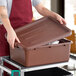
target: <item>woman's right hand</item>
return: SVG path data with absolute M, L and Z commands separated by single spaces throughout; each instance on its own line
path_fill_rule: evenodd
M 11 48 L 12 47 L 14 50 L 14 46 L 16 40 L 19 44 L 20 42 L 14 30 L 12 29 L 11 31 L 7 32 L 7 40 Z
M 14 30 L 11 25 L 8 15 L 7 8 L 4 6 L 0 6 L 0 18 L 7 32 L 7 40 L 9 44 L 12 48 L 14 48 L 14 44 L 16 40 L 19 44 L 20 42 Z

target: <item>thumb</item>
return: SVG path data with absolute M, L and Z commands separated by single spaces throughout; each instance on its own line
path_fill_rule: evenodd
M 19 39 L 18 38 L 17 36 L 16 39 L 18 42 L 19 43 L 21 43 Z
M 59 21 L 62 25 L 63 23 L 62 19 L 59 19 Z

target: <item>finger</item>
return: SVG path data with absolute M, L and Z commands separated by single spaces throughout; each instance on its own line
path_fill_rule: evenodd
M 62 20 L 60 20 L 60 23 L 63 24 Z
M 61 23 L 59 24 L 63 24 L 63 23 L 61 19 L 57 20 Z
M 12 46 L 13 50 L 14 48 L 14 46 L 15 40 L 14 38 L 11 42 Z
M 17 36 L 16 39 L 18 42 L 19 44 L 20 42 L 20 41 Z
M 66 25 L 67 24 L 65 20 L 63 18 L 63 23 Z
M 11 40 L 7 38 L 7 42 L 9 43 L 10 47 L 12 47 L 11 42 Z

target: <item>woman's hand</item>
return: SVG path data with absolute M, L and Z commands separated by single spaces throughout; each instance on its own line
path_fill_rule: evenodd
M 0 18 L 7 32 L 7 40 L 9 44 L 13 49 L 14 47 L 15 39 L 19 44 L 20 42 L 14 30 L 11 25 L 8 15 L 7 8 L 3 6 L 0 6 Z
M 66 24 L 66 22 L 64 18 L 63 18 L 58 14 L 54 12 L 49 10 L 46 8 L 45 7 L 42 2 L 40 3 L 36 6 L 35 7 L 36 9 L 41 15 L 49 17 L 49 18 L 52 17 L 57 20 L 62 24 Z
M 64 18 L 63 18 L 58 14 L 56 14 L 56 20 L 58 20 L 61 24 L 65 24 L 66 26 L 66 22 Z
M 62 24 L 66 24 L 66 22 L 64 18 L 63 18 L 58 14 L 54 12 L 49 10 L 46 8 L 45 7 L 43 4 L 44 3 L 40 3 L 36 6 L 35 7 L 36 9 L 41 15 L 49 17 L 52 17 L 57 20 Z
M 14 44 L 16 40 L 19 44 L 20 42 L 14 30 L 13 29 L 7 33 L 7 40 L 10 46 L 14 49 Z

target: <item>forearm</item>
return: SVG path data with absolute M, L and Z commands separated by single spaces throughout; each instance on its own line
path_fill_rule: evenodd
M 56 15 L 58 15 L 54 12 L 47 9 L 48 8 L 43 7 L 39 12 L 41 15 L 51 17 L 56 18 Z
M 11 31 L 12 29 L 8 16 L 6 7 L 0 7 L 0 18 L 7 32 Z
M 45 6 L 41 3 L 36 6 L 35 7 L 38 12 L 42 15 L 45 16 L 52 17 L 57 20 L 59 20 L 59 17 L 61 20 L 62 17 L 58 14 L 52 11 L 51 11 L 44 7 Z
M 10 20 L 9 20 L 6 7 L 0 7 L 0 18 L 7 32 L 7 40 L 9 44 L 13 49 L 14 47 L 15 40 L 16 42 L 17 40 L 19 44 L 20 42 L 14 30 L 11 25 Z

